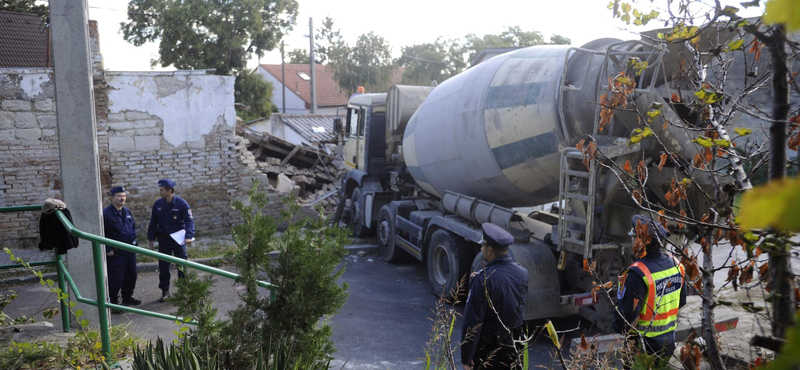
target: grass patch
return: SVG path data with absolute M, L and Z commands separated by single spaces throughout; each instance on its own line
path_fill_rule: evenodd
M 46 369 L 72 367 L 77 368 L 78 366 L 91 368 L 91 364 L 97 360 L 92 358 L 97 349 L 100 342 L 100 336 L 98 331 L 90 330 L 86 337 L 78 336 L 71 338 L 65 350 L 55 343 L 41 342 L 13 343 L 11 347 L 0 349 L 0 369 L 14 370 L 33 369 Z M 111 347 L 112 359 L 120 359 L 132 354 L 133 348 L 138 346 L 142 341 L 128 332 L 128 325 L 114 325 L 109 328 L 111 340 Z

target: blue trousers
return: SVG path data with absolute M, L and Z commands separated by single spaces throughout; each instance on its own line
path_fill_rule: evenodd
M 135 288 L 137 277 L 136 255 L 116 255 L 120 251 L 115 251 L 115 255 L 107 258 L 108 283 L 109 291 L 109 296 L 112 303 L 118 302 L 118 296 L 121 288 L 123 300 L 132 297 Z
M 188 259 L 186 252 L 185 245 L 180 245 L 176 242 L 168 235 L 164 236 L 157 236 L 159 244 L 158 251 L 165 254 L 172 255 L 179 258 Z M 159 288 L 163 291 L 169 289 L 171 276 L 169 271 L 170 263 L 159 259 Z M 178 278 L 184 278 L 184 273 L 179 267 L 178 272 Z

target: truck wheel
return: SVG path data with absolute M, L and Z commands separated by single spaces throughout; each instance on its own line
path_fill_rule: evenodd
M 360 188 L 355 188 L 351 196 L 351 200 L 350 219 L 354 234 L 357 237 L 363 237 L 367 235 L 369 231 L 365 224 L 364 215 L 364 202 Z
M 455 293 L 459 288 L 459 284 L 463 276 L 469 273 L 473 258 L 471 251 L 463 240 L 457 236 L 445 230 L 438 230 L 433 233 L 428 249 L 427 260 L 429 283 L 435 294 L 440 297 L 453 298 Z M 458 296 L 465 296 L 469 286 L 462 286 L 458 292 Z
M 380 209 L 378 221 L 377 230 L 379 245 L 379 251 L 382 258 L 388 262 L 396 262 L 402 259 L 402 250 L 395 245 L 395 237 L 394 218 L 389 205 L 385 205 Z

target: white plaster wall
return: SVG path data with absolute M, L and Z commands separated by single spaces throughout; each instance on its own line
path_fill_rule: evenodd
M 106 73 L 108 87 L 109 113 L 122 113 L 128 111 L 144 112 L 161 119 L 164 125 L 162 137 L 175 147 L 185 142 L 195 142 L 203 139 L 203 135 L 210 133 L 218 119 L 222 118 L 226 125 L 235 126 L 234 94 L 233 94 L 235 77 L 187 73 L 140 72 L 126 73 Z
M 256 71 L 259 75 L 267 81 L 272 83 L 273 88 L 272 95 L 272 102 L 281 112 L 282 108 L 282 84 L 279 78 L 276 78 L 269 73 L 263 68 L 259 66 Z M 287 86 L 286 91 L 286 114 L 307 114 L 310 112 L 305 107 L 306 103 L 296 94 L 292 90 L 291 86 Z
M 43 90 L 42 85 L 50 81 L 49 73 L 45 72 L 34 72 L 22 75 L 19 86 L 23 91 L 29 98 L 33 98 L 40 94 Z

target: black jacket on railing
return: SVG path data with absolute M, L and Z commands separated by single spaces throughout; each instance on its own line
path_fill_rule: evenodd
M 78 238 L 70 235 L 68 231 L 60 221 L 55 212 L 50 213 L 42 213 L 39 224 L 39 229 L 41 241 L 38 246 L 40 250 L 51 250 L 56 249 L 56 254 L 66 254 L 68 249 L 76 248 L 79 242 Z M 69 209 L 60 209 L 69 221 L 72 223 L 72 219 Z

